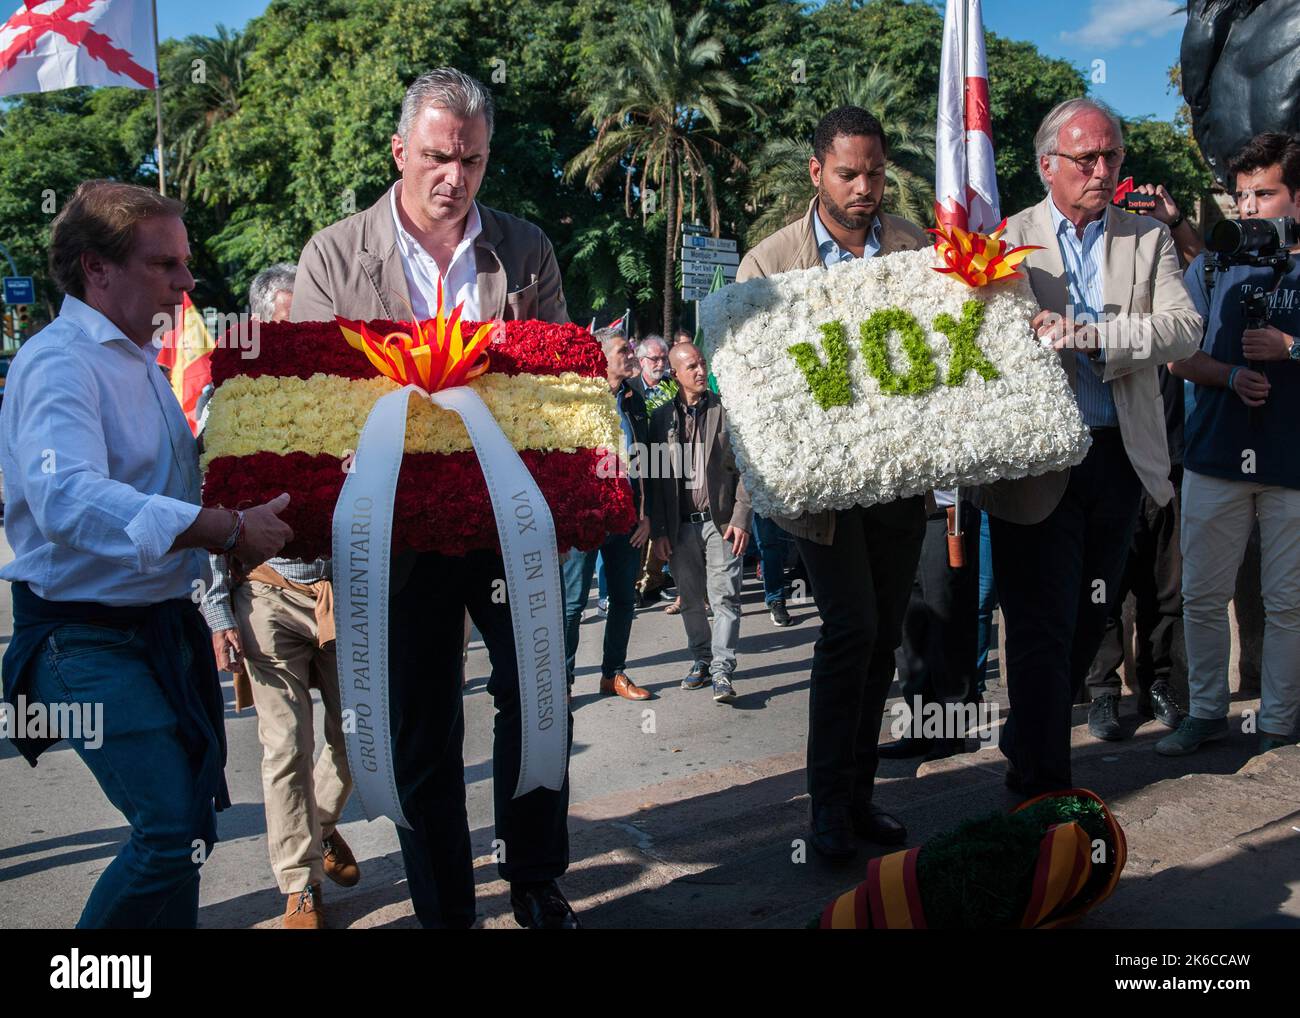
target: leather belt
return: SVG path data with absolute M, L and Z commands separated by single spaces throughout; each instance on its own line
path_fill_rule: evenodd
M 701 512 L 690 513 L 682 517 L 682 522 L 693 523 L 701 523 L 711 521 L 712 518 L 709 509 Z

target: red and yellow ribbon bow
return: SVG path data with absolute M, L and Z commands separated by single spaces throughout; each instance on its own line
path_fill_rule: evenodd
M 1008 243 L 999 239 L 1006 226 L 1005 218 L 990 235 L 968 231 L 956 226 L 941 226 L 927 231 L 937 237 L 935 246 L 946 266 L 934 268 L 937 272 L 954 274 L 972 287 L 979 287 L 995 281 L 1022 277 L 1015 267 L 1032 251 L 1041 248 L 1032 244 L 1012 248 Z
M 442 282 L 438 284 L 436 317 L 422 321 L 412 320 L 409 331 L 395 331 L 381 336 L 362 322 L 335 317 L 347 343 L 362 352 L 383 375 L 403 385 L 415 385 L 429 393 L 462 385 L 487 371 L 489 366 L 488 349 L 494 324 L 485 322 L 467 341 L 461 333 L 461 316 L 463 303 L 456 306 L 449 317 L 444 315 Z

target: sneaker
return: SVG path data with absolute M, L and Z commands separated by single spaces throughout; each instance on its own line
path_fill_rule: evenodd
M 713 678 L 712 682 L 713 696 L 714 701 L 718 703 L 729 703 L 735 700 L 736 694 L 729 677 L 725 675 L 720 675 Z
M 1206 720 L 1189 716 L 1184 718 L 1178 729 L 1172 734 L 1158 741 L 1154 748 L 1158 754 L 1166 756 L 1183 756 L 1194 752 L 1207 742 L 1224 738 L 1228 735 L 1228 723 L 1226 718 L 1215 720 Z
M 609 603 L 609 598 L 600 598 L 597 602 L 597 610 L 599 615 L 603 618 L 608 617 Z
M 695 690 L 703 688 L 710 684 L 709 675 L 709 663 L 701 661 L 695 661 L 686 677 L 681 681 L 681 688 L 687 690 Z
M 1107 741 L 1118 741 L 1124 738 L 1119 719 L 1119 696 L 1115 694 L 1102 694 L 1092 701 L 1089 712 L 1088 724 L 1089 732 L 1096 738 Z
M 785 602 L 782 600 L 773 601 L 769 606 L 770 615 L 774 625 L 778 627 L 787 627 L 794 624 L 786 608 Z
M 1295 740 L 1287 738 L 1260 733 L 1258 753 L 1264 753 L 1279 748 L 1295 744 Z

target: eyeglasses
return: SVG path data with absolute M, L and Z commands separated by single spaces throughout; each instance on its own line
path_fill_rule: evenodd
M 664 355 L 644 355 L 639 359 L 647 361 L 663 361 L 668 358 Z
M 1104 159 L 1108 167 L 1117 167 L 1123 160 L 1126 154 L 1126 149 L 1121 146 L 1116 148 L 1100 151 L 1094 151 L 1073 155 L 1062 152 L 1049 153 L 1070 160 L 1082 173 L 1089 174 L 1094 171 L 1098 159 Z

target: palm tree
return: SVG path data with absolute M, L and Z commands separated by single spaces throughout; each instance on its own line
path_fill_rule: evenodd
M 721 128 L 724 105 L 749 113 L 758 110 L 742 97 L 733 76 L 719 68 L 724 46 L 716 37 L 705 37 L 707 14 L 701 9 L 678 31 L 670 5 L 660 4 L 626 24 L 620 44 L 608 48 L 623 58 L 597 67 L 587 85 L 583 119 L 596 127 L 596 138 L 570 161 L 564 173 L 569 180 L 584 174 L 585 184 L 595 193 L 617 167 L 623 167 L 625 212 L 630 217 L 634 176 L 640 175 L 639 189 L 662 188 L 665 231 L 663 314 L 665 332 L 672 327 L 677 244 L 687 192 L 693 214 L 702 199 L 713 235 L 719 232 L 719 212 L 714 189 L 714 174 L 705 154 L 727 156 L 733 169 L 744 169 L 739 159 L 712 136 Z
M 851 71 L 835 99 L 835 105 L 855 105 L 869 110 L 881 123 L 890 143 L 883 208 L 925 228 L 933 221 L 935 143 L 934 132 L 922 122 L 921 107 L 908 96 L 897 79 L 880 65 L 872 65 L 863 76 Z M 762 211 L 749 230 L 748 238 L 752 244 L 799 217 L 814 194 L 808 171 L 809 160 L 813 157 L 812 141 L 781 137 L 766 144 L 754 162 L 754 183 L 751 189 L 751 201 Z
M 254 46 L 253 35 L 217 25 L 215 36 L 191 35 L 173 52 L 164 78 L 165 86 L 170 94 L 167 112 L 169 175 L 181 200 L 188 201 L 195 190 L 207 156 L 206 142 L 214 126 L 237 113 L 248 60 Z

